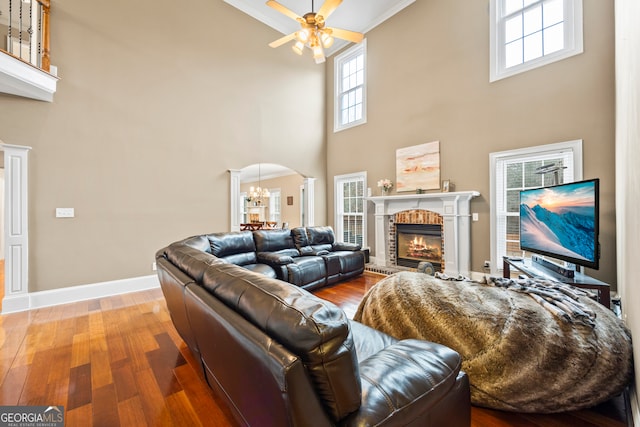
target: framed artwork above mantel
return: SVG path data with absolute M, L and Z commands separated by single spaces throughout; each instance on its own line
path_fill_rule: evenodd
M 440 190 L 440 160 L 439 141 L 435 141 L 418 145 L 396 149 L 396 192 L 414 192 L 417 190 Z

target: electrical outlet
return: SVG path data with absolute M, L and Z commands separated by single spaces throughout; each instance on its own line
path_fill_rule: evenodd
M 58 218 L 73 218 L 75 215 L 74 208 L 56 208 L 55 214 L 57 219 Z
M 491 262 L 489 260 L 485 260 L 484 263 L 483 268 L 487 268 L 487 269 L 491 267 Z

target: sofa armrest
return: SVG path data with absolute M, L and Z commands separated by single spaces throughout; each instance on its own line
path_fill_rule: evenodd
M 347 242 L 335 242 L 332 249 L 334 251 L 357 251 L 361 249 L 361 245 L 356 244 Z
M 295 262 L 291 256 L 270 252 L 257 252 L 257 258 L 259 262 L 271 265 L 284 265 L 289 264 Z
M 470 393 L 468 384 L 457 385 L 461 364 L 461 359 L 458 353 L 447 347 L 431 342 L 411 339 L 397 342 L 360 362 L 359 368 L 362 387 L 362 403 L 360 408 L 346 419 L 343 425 L 348 426 L 375 425 L 420 425 L 429 426 L 434 425 L 431 419 L 431 413 L 435 410 L 456 413 L 460 411 L 470 411 Z M 459 404 L 448 409 L 438 407 L 455 400 Z M 460 400 L 447 398 L 451 393 L 460 394 Z M 460 401 L 465 402 L 464 407 L 459 407 Z

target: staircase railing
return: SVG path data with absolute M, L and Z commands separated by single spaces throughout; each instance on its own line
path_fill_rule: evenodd
M 50 6 L 50 0 L 0 0 L 0 35 L 4 40 L 0 40 L 0 51 L 13 56 L 31 64 L 49 73 L 51 66 L 50 53 L 50 30 L 49 26 Z

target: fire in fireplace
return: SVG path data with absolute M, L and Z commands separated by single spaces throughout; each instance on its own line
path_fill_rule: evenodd
M 442 253 L 442 232 L 440 224 L 396 224 L 396 264 L 400 266 L 413 267 L 417 267 L 420 261 L 427 261 L 432 263 L 437 271 L 441 271 Z

